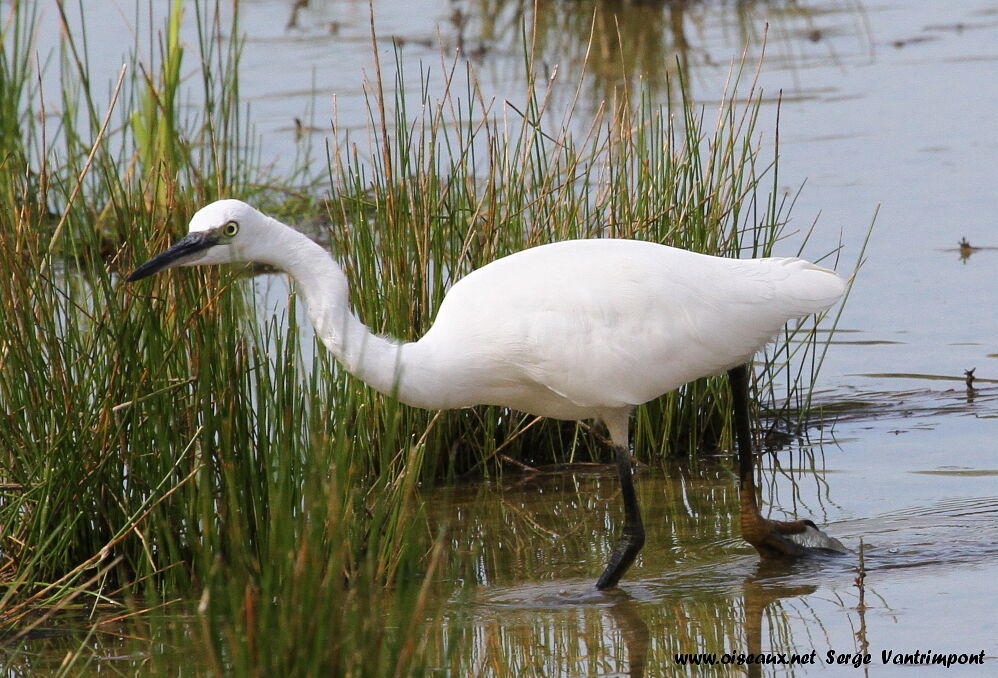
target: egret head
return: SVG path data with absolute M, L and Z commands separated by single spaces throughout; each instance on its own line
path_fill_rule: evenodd
M 144 263 L 126 277 L 130 283 L 172 267 L 206 265 L 250 261 L 259 259 L 259 255 L 265 254 L 268 231 L 272 220 L 241 200 L 226 199 L 213 202 L 196 212 L 189 223 L 189 234 L 168 249 Z

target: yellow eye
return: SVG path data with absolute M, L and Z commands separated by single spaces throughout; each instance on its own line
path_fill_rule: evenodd
M 224 225 L 222 230 L 224 235 L 228 237 L 233 237 L 237 234 L 239 230 L 239 226 L 238 222 L 234 221 L 229 221 Z

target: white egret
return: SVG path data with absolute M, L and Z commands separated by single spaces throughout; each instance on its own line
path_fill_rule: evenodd
M 137 268 L 127 279 L 133 282 L 170 267 L 256 261 L 284 271 L 297 283 L 319 338 L 349 372 L 377 390 L 413 406 L 437 410 L 491 404 L 543 416 L 572 420 L 600 419 L 606 424 L 614 447 L 626 514 L 621 537 L 596 585 L 600 589 L 615 586 L 644 544 L 644 530 L 633 482 L 629 446 L 629 418 L 633 408 L 700 377 L 728 370 L 734 394 L 743 536 L 764 558 L 800 555 L 815 548 L 840 550 L 838 542 L 817 530 L 811 521 L 778 522 L 762 518 L 757 507 L 747 403 L 747 361 L 790 320 L 825 310 L 842 296 L 846 282 L 833 272 L 796 258 L 732 259 L 704 255 L 649 242 L 617 239 L 572 240 L 539 246 L 494 261 L 455 282 L 440 305 L 433 325 L 418 342 L 402 342 L 373 334 L 350 310 L 346 276 L 330 254 L 303 234 L 237 200 L 219 200 L 199 210 L 191 220 L 189 234 L 172 247 Z

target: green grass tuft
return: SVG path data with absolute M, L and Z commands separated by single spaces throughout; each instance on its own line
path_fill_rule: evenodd
M 524 106 L 483 100 L 471 68 L 446 73 L 444 99 L 406 100 L 403 80 L 371 93 L 369 107 L 375 145 L 367 162 L 347 134 L 333 131 L 327 169 L 328 195 L 292 202 L 280 199 L 316 179 L 299 166 L 285 179 L 271 177 L 256 156 L 253 132 L 239 97 L 240 39 L 216 40 L 216 35 L 239 35 L 237 12 L 221 30 L 219 6 L 175 2 L 148 56 L 136 44 L 130 63 L 105 102 L 86 61 L 86 32 L 64 31 L 56 59 L 63 100 L 42 105 L 31 39 L 38 19 L 34 3 L 13 3 L 3 24 L 0 65 L 0 203 L 0 249 L 6 253 L 0 294 L 0 635 L 16 639 L 63 610 L 87 609 L 90 621 L 129 618 L 179 598 L 194 620 L 192 640 L 207 671 L 245 675 L 421 675 L 424 666 L 422 622 L 437 615 L 426 590 L 448 555 L 440 534 L 429 532 L 417 490 L 420 483 L 495 473 L 505 466 L 607 458 L 589 428 L 488 408 L 442 413 L 414 410 L 377 395 L 339 369 L 299 324 L 294 299 L 274 318 L 262 311 L 242 271 L 176 271 L 132 287 L 120 275 L 176 238 L 197 206 L 219 197 L 238 196 L 310 228 L 345 264 L 358 314 L 378 331 L 413 340 L 427 329 L 447 288 L 459 277 L 500 256 L 555 239 L 608 236 L 641 238 L 721 255 L 765 255 L 783 234 L 789 203 L 776 195 L 776 166 L 765 162 L 758 131 L 759 98 L 750 83 L 742 102 L 731 90 L 711 121 L 679 81 L 677 101 L 663 110 L 647 97 L 612 99 L 585 124 L 551 113 L 543 82 L 529 76 Z M 647 462 L 729 444 L 729 394 L 724 380 L 698 381 L 637 411 L 634 450 Z M 796 330 L 784 338 L 757 376 L 763 408 L 775 408 L 809 389 L 814 370 L 793 371 L 775 396 L 783 364 L 815 365 L 813 336 Z M 200 38 L 195 51 L 181 47 L 178 28 L 184 11 L 193 11 Z M 181 77 L 192 62 L 201 79 Z

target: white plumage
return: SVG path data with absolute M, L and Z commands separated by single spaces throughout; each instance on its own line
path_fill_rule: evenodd
M 841 296 L 844 282 L 835 274 L 798 259 L 735 260 L 712 257 L 643 241 L 602 239 L 559 242 L 530 249 L 494 261 L 457 282 L 447 294 L 428 333 L 411 347 L 414 356 L 434 355 L 451 374 L 446 383 L 436 385 L 445 401 L 431 407 L 483 404 L 503 405 L 530 413 L 566 419 L 598 418 L 608 411 L 639 405 L 701 376 L 718 373 L 746 361 L 791 319 L 825 309 Z M 409 360 L 403 358 L 402 381 L 405 385 Z
M 846 282 L 833 272 L 796 258 L 730 259 L 698 254 L 649 242 L 611 239 L 572 240 L 535 247 L 494 261 L 456 282 L 446 294 L 432 326 L 419 341 L 404 343 L 372 334 L 350 311 L 346 276 L 328 253 L 304 235 L 239 201 L 222 199 L 199 210 L 191 220 L 189 236 L 139 268 L 128 279 L 137 280 L 169 267 L 245 261 L 264 262 L 287 272 L 299 287 L 318 335 L 346 369 L 376 389 L 417 407 L 443 409 L 489 404 L 560 419 L 603 419 L 616 446 L 627 448 L 628 418 L 633 408 L 697 378 L 726 371 L 744 363 L 791 319 L 822 311 L 842 297 Z

